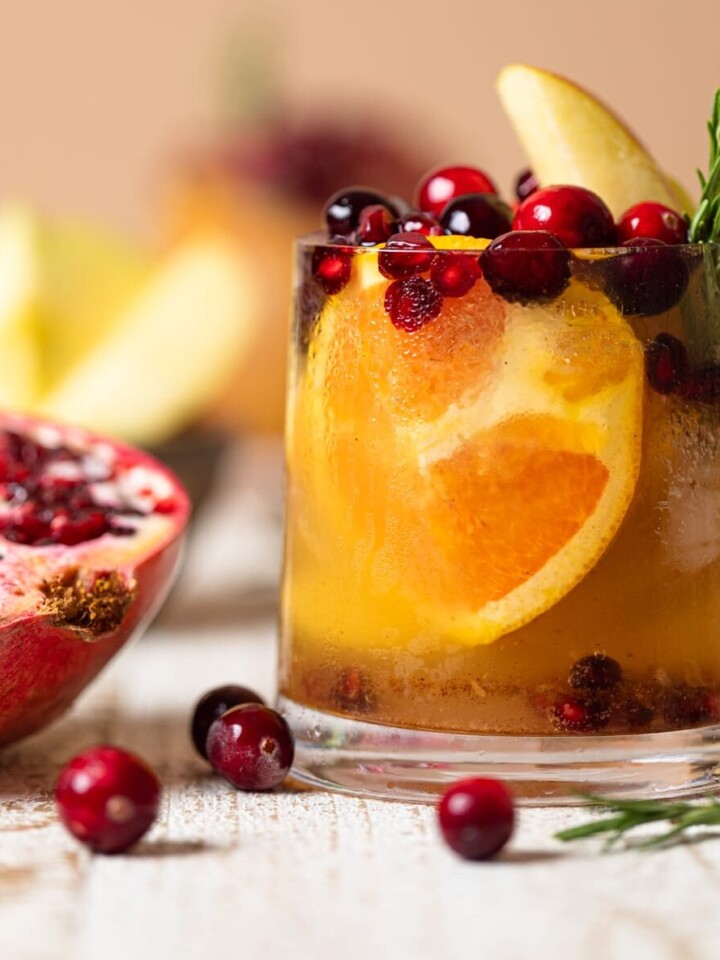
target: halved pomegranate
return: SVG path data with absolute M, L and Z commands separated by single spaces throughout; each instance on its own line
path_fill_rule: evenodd
M 189 499 L 171 472 L 142 452 L 68 426 L 39 421 L 9 413 L 0 413 L 0 699 L 0 747 L 38 730 L 63 712 L 130 636 L 146 625 L 167 593 L 179 560 L 182 536 L 189 514 Z

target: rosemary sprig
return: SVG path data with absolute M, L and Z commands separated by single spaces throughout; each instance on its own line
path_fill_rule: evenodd
M 711 118 L 707 125 L 710 138 L 710 153 L 707 179 L 700 170 L 697 171 L 702 191 L 700 202 L 696 211 L 690 222 L 688 232 L 689 241 L 693 243 L 716 241 L 720 240 L 720 88 L 715 93 Z
M 688 828 L 700 826 L 720 826 L 720 802 L 714 799 L 703 803 L 609 799 L 589 794 L 581 794 L 585 799 L 611 812 L 609 816 L 555 833 L 557 839 L 567 842 L 604 835 L 606 839 L 605 847 L 609 848 L 635 828 L 656 822 L 668 822 L 671 828 L 634 845 L 643 850 L 667 845 L 679 840 Z

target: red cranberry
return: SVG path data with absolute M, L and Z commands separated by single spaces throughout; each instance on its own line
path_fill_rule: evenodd
M 473 286 L 481 273 L 476 255 L 467 253 L 450 253 L 444 252 L 437 255 L 431 268 L 430 277 L 436 288 L 443 296 L 456 297 L 464 296 Z
M 364 246 L 368 246 L 383 243 L 389 239 L 397 231 L 397 224 L 395 218 L 385 206 L 378 204 L 365 207 L 360 215 L 360 220 L 355 235 L 357 243 Z
M 359 225 L 361 213 L 366 207 L 379 204 L 386 208 L 396 220 L 399 213 L 393 201 L 381 193 L 361 187 L 343 189 L 334 194 L 327 202 L 324 209 L 324 217 L 329 237 L 336 235 L 349 238 Z
M 686 244 L 688 239 L 688 226 L 682 215 L 661 203 L 653 202 L 644 202 L 635 205 L 626 211 L 620 218 L 617 224 L 617 239 L 621 243 L 638 238 L 652 238 L 668 244 Z
M 422 234 L 426 236 L 437 236 L 444 235 L 445 231 L 436 219 L 428 214 L 416 211 L 410 211 L 399 218 L 398 225 L 398 232 L 409 232 Z
M 552 718 L 556 726 L 563 731 L 574 732 L 594 732 L 603 728 L 608 724 L 610 717 L 610 709 L 608 704 L 601 700 L 576 698 L 571 696 L 560 698 L 554 705 L 552 711 Z
M 610 690 L 618 685 L 622 678 L 622 670 L 620 664 L 612 658 L 606 655 L 598 653 L 581 658 L 573 664 L 569 674 L 569 685 L 577 690 L 596 691 Z
M 408 279 L 391 283 L 386 292 L 384 302 L 385 309 L 395 327 L 409 333 L 415 332 L 437 317 L 441 313 L 443 302 L 442 296 L 431 281 L 420 277 L 413 277 Z
M 663 700 L 663 713 L 666 720 L 675 727 L 694 725 L 709 719 L 707 692 L 703 689 L 681 685 L 669 691 Z
M 443 795 L 438 807 L 439 826 L 445 841 L 453 851 L 468 860 L 483 860 L 492 858 L 505 846 L 513 832 L 515 817 L 512 797 L 505 785 L 499 780 L 487 778 L 464 779 L 450 787 Z
M 285 778 L 293 762 L 294 746 L 291 732 L 285 720 L 275 711 L 261 704 L 247 703 L 230 709 L 211 724 L 206 741 L 207 756 L 213 768 L 232 784 L 240 789 L 250 791 L 271 789 L 279 785 Z
M 636 697 L 631 697 L 626 700 L 622 706 L 622 716 L 629 727 L 636 729 L 647 727 L 652 723 L 655 715 L 654 710 L 649 706 Z
M 252 690 L 244 686 L 231 684 L 215 688 L 206 693 L 197 703 L 194 709 L 191 722 L 191 736 L 195 748 L 201 757 L 207 760 L 206 742 L 209 729 L 212 723 L 232 707 L 247 703 L 253 703 L 264 704 L 264 700 Z
M 576 186 L 552 186 L 534 192 L 522 202 L 515 214 L 512 226 L 514 230 L 546 230 L 556 236 L 567 248 L 600 247 L 615 244 L 615 227 L 611 213 L 601 198 L 591 191 Z
M 122 749 L 110 746 L 98 746 L 74 757 L 61 771 L 56 788 L 56 800 L 60 819 L 72 835 L 98 853 L 115 853 L 124 851 L 144 835 L 157 817 L 160 798 L 160 784 L 156 775 L 141 759 Z
M 474 193 L 462 195 L 450 201 L 440 215 L 440 223 L 449 233 L 481 239 L 492 239 L 508 231 L 511 225 L 511 212 L 509 207 L 495 195 L 487 193 Z
M 523 302 L 534 300 L 549 300 L 560 294 L 566 288 L 570 275 L 570 254 L 556 237 L 546 231 L 528 231 L 512 231 L 496 238 L 481 255 L 480 261 L 485 278 L 493 291 L 508 300 Z
M 311 269 L 315 279 L 322 289 L 329 294 L 337 294 L 346 286 L 350 279 L 352 270 L 352 254 L 347 247 L 331 246 L 323 247 L 318 245 L 313 252 Z
M 517 177 L 515 183 L 515 194 L 520 203 L 533 193 L 539 189 L 539 184 L 537 179 L 531 169 L 524 169 Z
M 701 367 L 689 373 L 681 383 L 680 392 L 683 398 L 688 401 L 709 404 L 716 404 L 720 399 L 720 366 L 712 364 Z
M 689 279 L 688 267 L 679 251 L 657 240 L 646 238 L 638 238 L 621 245 L 630 248 L 628 252 L 597 263 L 604 275 L 606 293 L 623 315 L 636 316 L 652 316 L 666 312 L 678 303 L 686 290 Z
M 497 194 L 497 190 L 491 179 L 479 169 L 465 166 L 454 166 L 437 169 L 425 177 L 418 186 L 416 197 L 417 206 L 423 211 L 438 217 L 448 203 L 455 198 L 467 194 L 488 193 Z
M 686 349 L 682 342 L 670 334 L 666 333 L 661 333 L 645 346 L 645 366 L 647 379 L 652 388 L 657 392 L 664 395 L 675 392 L 684 382 L 688 366 L 688 359 Z
M 419 233 L 406 232 L 393 235 L 388 241 L 384 250 L 380 252 L 378 259 L 378 268 L 383 275 L 390 279 L 404 279 L 413 275 L 429 270 L 435 256 L 435 249 L 427 237 Z

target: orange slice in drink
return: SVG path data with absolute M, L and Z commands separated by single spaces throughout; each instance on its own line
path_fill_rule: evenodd
M 298 397 L 304 412 L 304 461 L 324 518 L 322 541 L 331 542 L 336 574 L 343 574 L 352 591 L 364 593 L 375 611 L 411 610 L 419 639 L 439 636 L 469 644 L 488 643 L 526 623 L 559 601 L 592 569 L 616 533 L 632 500 L 639 468 L 642 423 L 643 349 L 627 323 L 603 296 L 575 283 L 553 304 L 521 306 L 497 299 L 481 279 L 464 298 L 446 300 L 438 318 L 412 334 L 394 328 L 382 306 L 386 283 L 377 271 L 375 253 L 358 254 L 353 282 L 327 302 L 309 351 L 306 378 Z M 468 241 L 440 237 L 436 245 L 468 247 Z

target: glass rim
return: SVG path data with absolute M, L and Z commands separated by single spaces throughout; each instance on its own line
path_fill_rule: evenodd
M 654 250 L 674 250 L 686 256 L 699 256 L 705 248 L 720 254 L 720 241 L 679 244 L 668 244 L 653 246 L 612 245 L 610 246 L 573 248 L 559 247 L 555 249 L 539 250 L 533 247 L 514 247 L 507 253 L 525 252 L 539 254 L 557 255 L 567 253 L 574 255 L 577 259 L 590 260 L 595 258 L 626 255 L 635 252 L 648 252 Z M 366 255 L 385 251 L 385 246 L 380 244 L 366 245 L 359 245 L 346 241 L 328 239 L 324 231 L 318 230 L 295 238 L 295 247 L 304 250 L 321 249 L 344 251 L 352 251 L 353 255 Z M 449 255 L 461 253 L 480 256 L 492 241 L 488 239 L 484 246 L 474 246 L 451 248 L 435 247 L 435 253 L 442 255 Z M 405 255 L 407 251 L 399 249 L 386 251 L 391 255 Z

